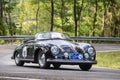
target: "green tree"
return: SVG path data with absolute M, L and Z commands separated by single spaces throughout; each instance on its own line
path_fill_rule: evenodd
M 2 3 L 3 11 L 3 18 L 1 21 L 2 24 L 0 26 L 0 35 L 7 35 L 5 34 L 12 35 L 24 35 L 22 34 L 29 35 L 34 34 L 38 32 L 51 31 L 55 31 L 66 32 L 73 36 L 100 36 L 105 37 L 103 36 L 110 37 L 120 37 L 120 4 L 119 0 L 0 0 L 0 6 Z
M 37 5 L 36 18 L 36 34 L 38 29 L 39 23 L 39 19 L 38 21 L 39 16 L 39 12 L 40 8 L 39 4 L 39 0 L 37 0 Z
M 50 31 L 53 31 L 54 21 L 54 0 L 51 0 L 51 26 Z
M 97 16 L 98 4 L 98 0 L 95 0 L 95 7 L 94 18 L 93 23 L 92 34 L 93 38 L 95 35 L 95 30 L 97 19 L 96 20 Z

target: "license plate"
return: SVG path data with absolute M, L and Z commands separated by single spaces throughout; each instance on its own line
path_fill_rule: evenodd
M 83 59 L 83 55 L 78 53 L 72 53 L 69 55 L 69 59 L 72 60 L 79 60 Z

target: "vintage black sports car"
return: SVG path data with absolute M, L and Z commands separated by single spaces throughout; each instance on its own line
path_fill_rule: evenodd
M 42 32 L 44 33 L 39 33 L 35 35 L 35 39 L 33 40 L 28 40 L 24 42 L 24 43 L 16 47 L 16 48 L 13 54 L 12 59 L 14 59 L 17 66 L 23 66 L 25 62 L 26 63 L 32 62 L 33 63 L 38 63 L 41 69 L 42 68 L 49 68 L 51 64 L 55 67 L 53 68 L 59 68 L 62 64 L 79 65 L 79 66 L 81 69 L 82 70 L 89 70 L 92 66 L 92 64 L 96 64 L 97 63 L 96 58 L 96 53 L 95 49 L 92 45 L 85 43 L 78 43 L 71 40 L 70 38 L 63 34 L 58 32 Z

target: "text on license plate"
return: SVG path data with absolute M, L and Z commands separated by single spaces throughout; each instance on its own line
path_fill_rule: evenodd
M 72 53 L 69 55 L 69 59 L 72 60 L 79 60 L 83 59 L 83 55 L 78 53 Z

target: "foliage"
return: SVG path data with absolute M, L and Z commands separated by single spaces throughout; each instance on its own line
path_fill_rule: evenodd
M 51 23 L 51 0 L 4 0 L 3 4 L 4 16 L 3 14 L 4 19 L 3 20 L 4 24 L 1 30 L 1 27 L 0 29 L 0 35 L 32 35 L 37 33 L 38 32 L 43 32 L 50 31 Z M 78 36 L 94 36 L 116 37 L 120 37 L 120 4 L 119 0 L 76 0 L 76 12 L 77 30 Z M 72 36 L 74 36 L 75 30 L 74 10 L 74 0 L 54 0 L 54 29 L 52 30 L 62 32 L 66 32 Z M 97 7 L 97 12 L 96 9 L 96 5 Z M 96 3 L 95 1 L 97 1 L 97 5 Z M 94 31 L 94 35 L 93 34 Z

